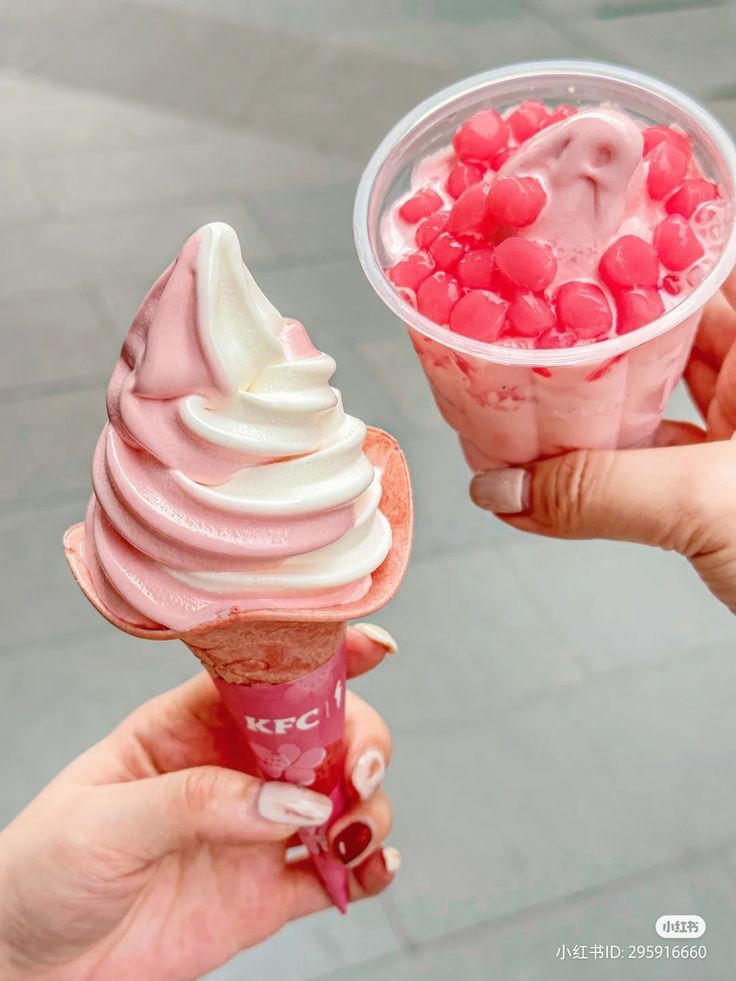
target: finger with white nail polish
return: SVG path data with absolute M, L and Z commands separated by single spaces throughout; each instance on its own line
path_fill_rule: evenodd
M 497 514 L 515 515 L 523 512 L 529 507 L 529 475 L 527 470 L 516 468 L 487 471 L 476 475 L 470 484 L 470 492 L 473 502 L 479 507 Z
M 386 770 L 386 764 L 381 750 L 371 746 L 360 754 L 352 770 L 352 783 L 361 800 L 368 800 L 382 784 Z
M 390 733 L 384 721 L 374 709 L 353 692 L 348 692 L 348 711 L 346 723 L 346 738 L 345 779 L 352 799 L 369 800 L 381 786 L 392 755 L 392 743 Z
M 396 848 L 391 846 L 387 846 L 382 849 L 382 855 L 386 871 L 392 875 L 396 873 L 401 868 L 401 852 Z
M 398 648 L 396 641 L 389 631 L 379 625 L 366 622 L 360 622 L 353 625 L 355 629 L 374 642 L 378 644 L 385 649 L 387 653 L 396 653 Z
M 321 826 L 332 814 L 332 801 L 327 797 L 299 786 L 277 781 L 264 783 L 259 795 L 257 805 L 260 816 L 271 821 L 297 827 Z

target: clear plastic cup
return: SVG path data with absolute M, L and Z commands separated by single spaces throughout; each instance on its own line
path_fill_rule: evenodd
M 700 105 L 670 86 L 622 67 L 572 61 L 528 63 L 497 69 L 457 83 L 420 104 L 390 131 L 372 157 L 359 184 L 354 213 L 354 229 L 358 254 L 365 273 L 380 298 L 404 321 L 443 417 L 458 433 L 467 462 L 475 471 L 524 463 L 575 448 L 610 448 L 646 445 L 662 418 L 668 398 L 682 376 L 704 304 L 718 289 L 736 261 L 736 230 L 733 213 L 736 176 L 736 150 L 723 128 Z M 382 271 L 392 263 L 381 242 L 380 222 L 388 207 L 409 188 L 413 164 L 451 142 L 452 133 L 462 121 L 481 108 L 495 107 L 499 112 L 528 98 L 579 105 L 614 104 L 648 124 L 677 124 L 692 136 L 694 149 L 707 177 L 720 183 L 723 193 L 713 231 L 723 243 L 719 258 L 700 284 L 675 307 L 647 326 L 614 338 L 567 349 L 531 350 L 474 341 L 426 319 L 397 293 Z

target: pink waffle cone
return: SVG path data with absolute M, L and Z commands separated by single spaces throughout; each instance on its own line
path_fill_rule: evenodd
M 136 637 L 153 640 L 179 639 L 184 642 L 208 670 L 252 751 L 258 775 L 302 783 L 333 798 L 333 815 L 324 827 L 303 837 L 324 884 L 335 904 L 344 912 L 348 903 L 346 869 L 325 851 L 325 830 L 345 806 L 342 782 L 342 740 L 344 732 L 344 701 L 339 700 L 339 685 L 344 683 L 344 640 L 347 621 L 371 614 L 388 603 L 397 590 L 408 563 L 412 532 L 412 497 L 406 461 L 397 442 L 388 433 L 368 427 L 365 453 L 382 474 L 382 498 L 379 506 L 392 527 L 392 544 L 386 559 L 373 574 L 369 592 L 357 602 L 312 609 L 270 609 L 243 611 L 233 607 L 227 616 L 184 631 L 139 628 L 120 619 L 107 608 L 95 588 L 84 560 L 85 525 L 74 525 L 64 536 L 65 555 L 78 585 L 95 608 L 116 627 Z M 310 725 L 315 716 L 308 711 L 305 729 L 295 726 L 278 736 L 271 731 L 274 725 L 287 726 L 305 697 L 331 715 L 324 728 L 329 735 L 329 746 L 322 739 L 323 759 L 313 762 L 320 754 L 314 740 L 319 738 L 321 727 Z M 280 717 L 275 720 L 253 719 L 252 711 L 261 717 L 265 705 Z M 298 751 L 312 766 L 299 768 L 299 758 L 291 759 Z

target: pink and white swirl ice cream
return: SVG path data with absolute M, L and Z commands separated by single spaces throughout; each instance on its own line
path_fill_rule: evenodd
M 365 423 L 344 413 L 340 393 L 329 384 L 336 362 L 315 348 L 301 323 L 282 317 L 259 288 L 243 263 L 236 232 L 223 223 L 204 226 L 187 241 L 177 259 L 156 281 L 132 322 L 108 389 L 108 421 L 94 455 L 92 494 L 86 520 L 84 559 L 100 598 L 113 614 L 133 626 L 185 630 L 227 615 L 231 610 L 310 608 L 353 602 L 368 593 L 372 576 L 391 548 L 391 526 L 380 510 L 381 474 L 364 453 Z

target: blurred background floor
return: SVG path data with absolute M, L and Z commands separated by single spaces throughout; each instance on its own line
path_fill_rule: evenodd
M 380 620 L 399 638 L 401 653 L 356 687 L 382 710 L 395 732 L 396 757 L 388 782 L 396 807 L 395 842 L 405 862 L 392 891 L 340 920 L 333 911 L 299 924 L 212 974 L 213 979 L 451 979 L 727 979 L 736 965 L 736 781 L 736 625 L 678 558 L 626 545 L 537 541 L 511 532 L 467 503 L 467 474 L 453 437 L 440 423 L 404 333 L 363 281 L 351 244 L 351 203 L 361 167 L 384 131 L 417 100 L 461 76 L 511 61 L 544 57 L 590 57 L 624 62 L 685 87 L 736 128 L 733 8 L 704 0 L 384 0 L 5 0 L 0 7 L 0 326 L 3 355 L 0 365 L 0 525 L 3 634 L 0 673 L 0 824 L 10 818 L 59 768 L 145 698 L 191 675 L 197 667 L 182 648 L 138 642 L 108 630 L 75 589 L 61 556 L 61 532 L 84 514 L 92 450 L 104 416 L 104 389 L 125 329 L 147 287 L 198 224 L 221 218 L 237 227 L 246 259 L 277 307 L 305 321 L 317 345 L 335 356 L 348 410 L 395 433 L 408 454 L 417 490 L 416 555 L 404 589 Z M 708 921 L 706 962 L 569 964 L 554 956 L 561 945 L 653 943 L 657 915 L 698 912 Z M 679 392 L 676 414 L 693 413 Z

